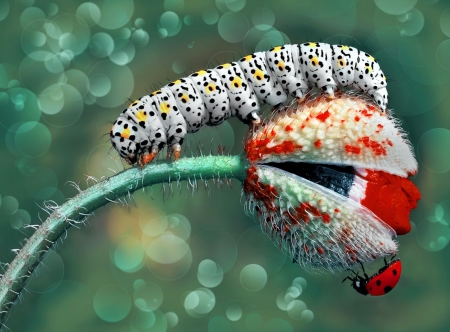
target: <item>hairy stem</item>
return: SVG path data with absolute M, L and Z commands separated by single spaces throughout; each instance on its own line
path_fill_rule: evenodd
M 245 171 L 248 166 L 246 159 L 241 156 L 205 156 L 207 157 L 185 158 L 173 163 L 159 162 L 149 164 L 141 170 L 137 168 L 131 168 L 104 180 L 90 187 L 60 206 L 49 208 L 53 211 L 28 240 L 11 263 L 6 265 L 7 269 L 0 281 L 0 327 L 2 327 L 7 317 L 9 310 L 15 302 L 33 271 L 42 259 L 44 255 L 69 227 L 77 223 L 81 223 L 98 208 L 121 197 L 130 195 L 135 191 L 150 185 L 171 181 L 220 178 L 236 178 L 242 182 L 245 178 Z

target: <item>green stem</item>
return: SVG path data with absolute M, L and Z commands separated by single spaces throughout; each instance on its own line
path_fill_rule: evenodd
M 90 187 L 60 206 L 46 207 L 53 211 L 49 216 L 37 229 L 9 265 L 0 281 L 0 328 L 4 323 L 8 313 L 33 271 L 42 259 L 44 255 L 60 237 L 71 225 L 82 222 L 98 208 L 123 196 L 128 196 L 135 191 L 150 185 L 172 181 L 209 179 L 216 178 L 236 178 L 242 182 L 245 178 L 245 171 L 248 166 L 246 159 L 241 156 L 205 156 L 207 157 L 184 158 L 172 163 L 162 162 L 152 163 L 141 169 L 135 167 L 124 171 L 112 177 L 106 179 Z

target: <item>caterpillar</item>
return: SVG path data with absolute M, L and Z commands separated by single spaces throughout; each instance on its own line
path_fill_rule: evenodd
M 115 121 L 110 132 L 111 143 L 122 158 L 130 165 L 138 163 L 141 167 L 151 162 L 164 146 L 168 145 L 168 158 L 179 159 L 182 144 L 186 134 L 198 131 L 203 125 L 216 126 L 232 116 L 237 116 L 243 123 L 256 125 L 260 122 L 259 113 L 260 105 L 265 103 L 275 107 L 285 102 L 289 94 L 301 101 L 312 88 L 321 89 L 329 98 L 334 98 L 334 92 L 340 87 L 351 87 L 370 95 L 381 110 L 386 110 L 387 104 L 386 78 L 377 62 L 372 56 L 353 47 L 315 42 L 278 46 L 264 52 L 258 52 L 246 56 L 238 61 L 220 65 L 212 69 L 201 70 L 190 75 L 172 82 L 160 89 L 138 99 L 125 109 Z

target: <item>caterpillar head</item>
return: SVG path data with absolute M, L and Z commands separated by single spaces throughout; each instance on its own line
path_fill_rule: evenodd
M 138 128 L 138 125 L 120 116 L 114 123 L 111 129 L 110 134 L 111 142 L 113 146 L 122 158 L 130 165 L 134 164 L 140 160 L 142 155 L 148 150 L 147 146 L 149 142 L 142 130 Z
M 372 97 L 382 110 L 386 110 L 388 101 L 387 98 L 388 94 L 386 88 L 387 87 L 383 87 L 378 89 L 377 90 L 373 89 L 368 90 L 369 95 Z

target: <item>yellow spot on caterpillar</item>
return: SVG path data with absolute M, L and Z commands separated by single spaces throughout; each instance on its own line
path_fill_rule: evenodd
M 375 61 L 375 58 L 373 56 L 369 56 L 368 59 L 371 61 Z
M 338 61 L 338 67 L 345 67 L 346 66 L 346 62 L 345 61 L 341 59 L 341 60 Z
M 177 80 L 173 82 L 172 83 L 176 85 L 180 84 L 181 82 L 181 80 L 177 79 L 179 80 Z
M 279 61 L 277 65 L 279 70 L 282 71 L 285 69 L 285 65 L 283 61 Z
M 131 129 L 128 128 L 124 129 L 121 133 L 121 137 L 123 138 L 127 138 L 127 140 L 130 136 L 130 130 Z
M 240 88 L 242 85 L 242 79 L 239 77 L 237 76 L 236 75 L 230 83 L 232 88 Z
M 342 45 L 341 49 L 346 51 L 349 50 L 349 47 L 344 45 Z
M 230 63 L 226 63 L 221 65 L 223 68 L 228 68 L 232 65 Z
M 319 63 L 319 61 L 317 57 L 313 57 L 311 60 L 311 64 L 314 66 L 317 66 Z
M 366 70 L 368 70 L 368 73 L 371 73 L 372 72 L 372 68 L 369 66 L 365 66 Z
M 159 93 L 161 93 L 161 90 L 158 90 L 151 93 L 152 97 L 153 96 Z
M 214 92 L 216 88 L 215 84 L 211 83 L 209 83 L 205 88 L 206 93 L 208 94 L 213 92 L 213 90 Z
M 381 73 L 382 78 L 386 81 L 386 76 L 382 74 Z
M 317 47 L 317 43 L 311 42 L 309 44 L 310 47 Z
M 169 113 L 170 109 L 170 105 L 168 103 L 164 102 L 163 101 L 160 105 L 161 113 L 167 113 L 165 114 Z
M 200 76 L 202 76 L 208 73 L 204 70 L 201 70 L 195 73 L 199 75 Z
M 278 46 L 273 48 L 273 52 L 277 52 L 281 50 L 282 48 L 282 46 Z
M 247 62 L 251 60 L 253 57 L 252 55 L 248 55 L 244 57 L 245 61 L 247 61 Z
M 254 74 L 253 73 L 254 78 L 260 81 L 263 80 L 264 76 L 264 73 L 260 70 L 258 70 L 260 69 L 256 70 Z
M 140 101 L 138 100 L 136 100 L 132 103 L 131 103 L 129 107 L 134 106 Z
M 144 121 L 146 120 L 147 116 L 143 111 L 140 111 L 136 113 L 136 118 L 137 118 L 139 122 Z
M 181 99 L 185 102 L 187 102 L 189 100 L 189 96 L 186 94 L 182 94 L 182 95 Z

